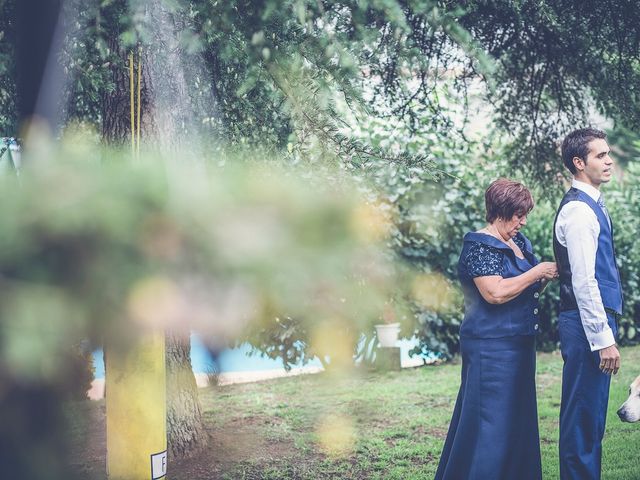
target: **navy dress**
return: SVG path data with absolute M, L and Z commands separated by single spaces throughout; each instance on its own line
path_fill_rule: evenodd
M 465 235 L 458 271 L 465 298 L 465 317 L 461 326 L 460 336 L 462 363 L 461 384 L 447 436 L 436 475 L 436 480 L 538 480 L 542 478 L 535 384 L 535 335 L 538 329 L 538 302 L 540 283 L 536 282 L 515 298 L 503 304 L 496 305 L 485 302 L 473 281 L 475 277 L 493 275 L 509 278 L 522 274 L 538 263 L 527 238 L 518 232 L 514 240 L 524 254 L 524 260 L 517 257 L 511 248 L 490 235 L 474 232 Z

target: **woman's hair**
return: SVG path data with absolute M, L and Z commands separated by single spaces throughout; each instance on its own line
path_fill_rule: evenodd
M 497 218 L 509 220 L 515 215 L 524 215 L 529 213 L 534 207 L 534 202 L 531 194 L 527 188 L 521 183 L 504 178 L 500 178 L 491 183 L 485 193 L 486 221 L 490 223 L 494 222 Z

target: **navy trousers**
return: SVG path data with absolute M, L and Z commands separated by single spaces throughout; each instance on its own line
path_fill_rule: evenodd
M 560 440 L 559 444 L 560 464 L 560 480 L 596 480 L 601 478 L 602 441 L 605 430 L 610 381 L 610 376 L 603 373 L 599 368 L 600 356 L 598 351 L 591 352 L 581 321 L 578 310 L 561 312 L 559 319 L 559 329 L 562 355 L 564 362 L 562 381 L 562 396 L 560 418 Z M 617 330 L 615 318 L 608 314 L 609 324 L 615 334 Z

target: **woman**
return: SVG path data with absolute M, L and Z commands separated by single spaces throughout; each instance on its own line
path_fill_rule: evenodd
M 458 271 L 465 299 L 465 315 L 460 331 L 462 362 L 462 381 L 446 441 L 436 475 L 436 480 L 528 480 L 541 479 L 541 466 L 535 386 L 535 335 L 538 330 L 538 297 L 548 280 L 558 277 L 555 262 L 538 262 L 532 251 L 531 243 L 520 231 L 534 205 L 530 192 L 521 183 L 499 178 L 491 184 L 485 193 L 487 227 L 466 234 L 458 266 Z

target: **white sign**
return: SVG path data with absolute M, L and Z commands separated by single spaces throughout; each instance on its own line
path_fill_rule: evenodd
M 154 480 L 159 479 L 166 476 L 167 466 L 167 450 L 151 455 L 151 479 Z

